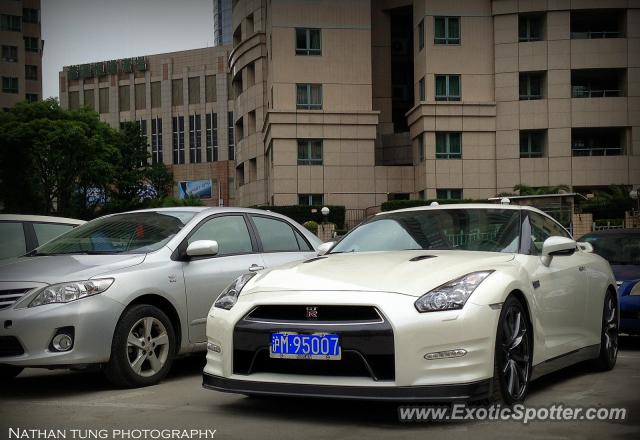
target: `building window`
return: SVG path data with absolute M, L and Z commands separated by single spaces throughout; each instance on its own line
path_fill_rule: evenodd
M 23 8 L 22 22 L 27 23 L 35 23 L 35 24 L 39 23 L 39 11 L 38 9 L 28 8 Z
M 620 9 L 601 9 L 571 10 L 570 27 L 570 35 L 572 39 L 624 38 L 627 19 L 627 10 L 622 8 Z
M 99 113 L 103 114 L 109 112 L 109 88 L 104 87 L 106 88 L 100 88 L 99 91 Z
M 625 69 L 580 69 L 571 71 L 572 98 L 620 97 L 626 94 L 625 88 L 626 80 Z
M 190 163 L 198 163 L 202 162 L 201 151 L 201 119 L 199 114 L 189 115 L 189 137 L 190 147 L 189 151 Z
M 519 15 L 519 41 L 524 42 L 539 41 L 543 39 L 543 15 Z
M 461 133 L 460 132 L 436 132 L 436 159 L 462 159 Z
M 322 109 L 322 84 L 297 84 L 296 87 L 297 92 L 296 95 L 296 101 L 297 109 Z
M 18 60 L 18 50 L 17 46 L 14 46 L 2 45 L 1 54 L 2 61 L 7 62 L 17 62 Z
M 461 200 L 462 198 L 462 189 L 437 189 L 436 192 L 437 196 L 436 194 L 437 199 L 446 200 Z
M 423 134 L 420 134 L 417 139 L 418 143 L 418 154 L 419 162 L 423 162 L 425 159 L 425 151 L 424 138 Z
M 216 81 L 216 75 L 206 75 L 205 78 L 205 100 L 207 103 L 212 102 L 216 102 L 217 98 Z
M 21 32 L 22 29 L 21 24 L 21 17 L 19 16 L 10 15 L 4 14 L 0 14 L 0 31 L 10 31 Z
M 206 162 L 213 162 L 218 161 L 218 138 L 217 113 L 207 113 L 206 116 Z
M 37 80 L 38 78 L 38 69 L 36 65 L 25 65 L 25 79 L 30 80 Z
M 298 194 L 298 204 L 306 206 L 318 206 L 323 205 L 323 194 Z
M 173 159 L 173 164 L 185 164 L 185 152 L 184 129 L 184 116 L 172 117 L 172 137 Z
M 151 120 L 151 145 L 152 153 L 151 157 L 152 161 L 152 164 L 163 164 L 163 151 L 162 128 L 162 118 L 157 117 Z
M 520 133 L 520 158 L 538 158 L 543 157 L 544 153 L 545 135 L 545 131 L 535 130 L 522 130 Z
M 460 44 L 460 17 L 434 17 L 434 44 Z
M 146 148 L 148 145 L 147 125 L 147 121 L 145 119 L 141 119 L 137 121 L 137 124 L 144 142 Z
M 435 97 L 436 101 L 460 101 L 461 95 L 460 75 L 435 75 Z
M 418 27 L 418 46 L 419 50 L 423 50 L 425 43 L 425 34 L 424 19 L 419 22 Z
M 426 200 L 426 194 L 425 190 L 420 190 L 418 194 L 418 199 L 421 200 Z
M 228 112 L 228 160 L 235 160 L 235 139 L 234 118 L 234 112 Z
M 173 79 L 172 82 L 172 106 L 183 106 L 183 79 Z
M 84 107 L 93 110 L 95 109 L 95 104 L 94 89 L 85 89 L 84 92 Z
M 68 106 L 70 110 L 76 110 L 80 108 L 79 95 L 79 91 L 70 91 L 68 94 Z
M 423 76 L 419 81 L 418 85 L 419 93 L 419 101 L 421 101 L 421 102 L 426 100 L 425 80 L 425 79 Z
M 19 89 L 18 82 L 18 78 L 16 77 L 2 77 L 2 92 L 7 93 L 18 93 Z
M 198 77 L 188 78 L 188 84 L 189 104 L 200 104 L 200 78 Z
M 321 33 L 320 29 L 300 28 L 296 28 L 296 55 L 321 55 Z
M 534 100 L 543 98 L 543 73 L 537 72 L 530 72 L 528 73 L 521 73 L 519 77 L 519 100 Z
M 299 140 L 297 141 L 298 149 L 298 157 L 297 161 L 298 165 L 323 165 L 323 144 L 322 140 Z
M 39 52 L 39 42 L 38 38 L 30 37 L 24 37 L 25 51 L 32 52 Z
M 130 85 L 119 86 L 118 93 L 119 111 L 130 111 Z
M 27 93 L 25 96 L 26 101 L 32 103 L 30 102 L 34 102 L 38 101 L 38 94 Z
M 134 84 L 134 92 L 135 106 L 136 110 L 144 110 L 146 107 L 146 84 L 144 83 Z
M 161 106 L 161 85 L 160 81 L 156 81 L 158 82 L 152 82 L 151 85 L 151 108 L 160 108 Z
M 572 138 L 571 143 L 573 156 L 616 156 L 621 155 L 625 152 L 623 147 L 626 136 L 624 128 L 572 128 Z

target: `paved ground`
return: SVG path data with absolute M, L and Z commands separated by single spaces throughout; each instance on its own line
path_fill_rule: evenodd
M 626 422 L 538 422 L 527 425 L 517 422 L 476 422 L 441 424 L 400 424 L 397 420 L 397 406 L 388 404 L 299 399 L 256 399 L 204 390 L 201 386 L 202 358 L 185 359 L 178 362 L 169 378 L 157 386 L 134 390 L 112 390 L 100 374 L 28 370 L 12 383 L 0 386 L 0 439 L 9 437 L 8 427 L 77 429 L 92 428 L 109 430 L 127 428 L 217 429 L 217 439 L 304 439 L 327 438 L 338 439 L 421 438 L 440 438 L 472 440 L 502 438 L 537 439 L 591 438 L 600 440 L 612 438 L 635 440 L 640 438 L 640 338 L 622 338 L 618 364 L 613 372 L 595 373 L 583 365 L 574 366 L 534 382 L 527 403 L 530 407 L 561 402 L 567 405 L 625 407 L 630 411 Z

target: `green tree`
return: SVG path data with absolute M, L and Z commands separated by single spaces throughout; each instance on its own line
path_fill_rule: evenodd
M 550 186 L 534 187 L 529 186 L 525 184 L 519 184 L 514 186 L 513 190 L 518 192 L 519 195 L 534 195 L 553 194 L 557 194 L 570 191 L 570 187 L 567 185 Z

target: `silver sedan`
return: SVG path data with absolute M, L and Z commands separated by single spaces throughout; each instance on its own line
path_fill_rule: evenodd
M 284 216 L 266 211 L 238 208 L 195 208 L 183 207 L 138 211 L 107 216 L 92 221 L 69 232 L 0 268 L 0 377 L 5 380 L 15 377 L 24 367 L 71 368 L 99 365 L 112 382 L 120 386 L 144 386 L 156 383 L 166 375 L 175 357 L 206 349 L 205 325 L 207 314 L 218 293 L 242 274 L 315 256 L 320 240 L 303 227 Z

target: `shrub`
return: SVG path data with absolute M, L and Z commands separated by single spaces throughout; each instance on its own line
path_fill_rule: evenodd
M 304 222 L 303 226 L 310 231 L 315 234 L 317 234 L 318 228 L 318 223 L 312 220 L 310 220 L 305 222 Z
M 316 205 L 310 206 L 304 205 L 270 206 L 263 205 L 261 206 L 256 206 L 256 208 L 275 212 L 287 216 L 292 219 L 301 224 L 311 220 L 317 223 L 323 223 L 325 219 L 321 212 L 322 206 Z M 340 229 L 344 227 L 345 217 L 345 206 L 329 205 L 324 205 L 331 209 L 326 221 L 335 224 L 337 229 Z

